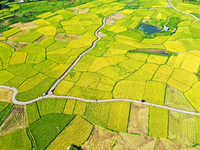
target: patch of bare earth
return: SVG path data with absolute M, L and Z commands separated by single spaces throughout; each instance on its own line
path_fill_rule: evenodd
M 2 34 L 0 34 L 0 37 L 4 37 L 4 35 Z
M 78 14 L 78 13 L 80 9 L 75 7 L 71 8 L 75 10 L 71 13 L 77 14 Z
M 113 19 L 117 20 L 127 17 L 125 15 L 118 13 L 110 17 Z
M 153 150 L 155 146 L 156 140 L 156 138 L 155 137 L 143 136 L 130 134 L 124 133 L 119 133 L 119 135 L 114 147 L 113 146 L 113 150 Z
M 27 23 L 23 23 L 25 24 L 17 23 L 10 26 L 12 27 L 19 28 L 21 30 L 28 30 L 32 29 L 37 28 L 37 25 L 33 22 L 29 22 Z
M 0 88 L 0 101 L 3 102 L 11 103 L 12 101 L 12 99 L 13 91 L 8 89 Z
M 28 30 L 24 30 L 20 32 L 17 32 L 19 33 L 12 35 L 14 36 L 9 37 L 8 40 L 12 41 L 16 41 L 18 38 L 27 33 L 29 33 L 29 31 Z
M 116 21 L 116 20 L 111 18 L 107 18 L 106 20 L 106 24 L 109 25 L 113 25 Z
M 29 44 L 30 43 L 24 42 L 18 42 L 15 48 L 16 50 L 17 51 L 18 51 Z
M 34 42 L 37 43 L 38 43 L 38 44 L 46 38 L 46 36 L 44 35 L 40 37 Z
M 89 8 L 85 8 L 80 10 L 79 9 L 78 14 L 83 14 L 88 12 L 89 10 Z
M 182 149 L 182 146 L 172 142 L 173 141 L 171 141 L 167 139 L 162 138 L 158 138 L 155 145 L 155 150 L 171 150 L 169 149 L 174 150 L 178 150 Z
M 148 134 L 148 121 L 149 107 L 144 105 L 132 103 L 131 106 L 130 116 L 128 128 L 128 132 L 131 133 L 136 133 L 146 135 Z
M 27 119 L 25 111 L 25 107 L 24 106 L 22 107 L 14 107 L 12 111 L 0 127 L 0 136 L 2 136 L 13 131 L 18 129 L 25 128 L 28 126 Z
M 83 149 L 86 150 L 110 150 L 115 142 L 117 138 L 117 134 L 111 131 L 105 129 L 98 126 L 95 126 L 94 130 L 93 131 L 93 132 L 90 137 L 82 146 Z
M 101 32 L 98 32 L 98 35 L 99 37 L 103 37 L 107 36 L 107 35 Z
M 66 42 L 70 42 L 70 41 L 79 39 L 81 36 L 76 34 L 67 34 L 67 35 L 64 33 L 57 33 L 54 39 L 57 40 Z
M 1 41 L 4 43 L 9 45 L 14 48 L 15 48 L 15 47 L 17 43 L 9 40 L 5 40 L 7 41 Z

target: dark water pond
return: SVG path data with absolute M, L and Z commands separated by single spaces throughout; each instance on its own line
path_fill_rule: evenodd
M 161 31 L 158 27 L 150 25 L 145 24 L 141 24 L 139 28 L 137 28 L 143 31 L 148 35 L 149 35 L 153 33 L 160 32 Z
M 169 52 L 168 51 L 160 50 L 156 50 L 150 49 L 152 50 L 132 50 L 129 52 L 143 52 L 157 54 L 164 55 L 168 56 L 169 54 Z

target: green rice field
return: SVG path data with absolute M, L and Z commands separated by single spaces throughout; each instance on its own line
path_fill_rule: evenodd
M 29 150 L 34 149 L 61 150 L 66 149 L 71 145 L 88 149 L 140 149 L 156 150 L 163 149 L 170 149 L 174 150 L 181 149 L 195 150 L 200 148 L 200 121 L 199 116 L 169 110 L 164 106 L 200 114 L 200 107 L 199 103 L 200 93 L 200 21 L 192 15 L 200 16 L 199 5 L 195 3 L 178 0 L 170 0 L 172 4 L 178 11 L 170 7 L 167 0 L 140 0 L 136 1 L 128 0 L 87 0 L 83 4 L 78 1 L 67 2 L 63 0 L 63 7 L 60 2 L 51 1 L 54 5 L 44 7 L 43 14 L 40 9 L 46 1 L 19 4 L 22 6 L 16 9 L 15 14 L 25 12 L 41 3 L 41 6 L 37 8 L 38 12 L 32 21 L 24 23 L 17 22 L 9 25 L 8 29 L 0 32 L 0 85 L 17 88 L 18 92 L 15 98 L 19 101 L 30 103 L 23 107 L 23 112 L 17 104 L 13 104 L 12 97 L 9 93 L 0 91 L 0 149 L 7 150 L 20 149 Z M 151 34 L 139 29 L 142 24 L 155 26 L 159 31 Z M 22 122 L 18 116 L 13 117 L 14 110 L 18 114 L 23 113 L 24 118 Z M 138 102 L 145 99 L 146 105 L 135 103 L 131 100 Z M 155 104 L 166 108 L 155 107 L 149 104 Z M 61 78 L 59 82 L 52 90 L 52 86 Z M 164 26 L 169 27 L 166 32 Z M 62 78 L 62 74 L 69 73 Z M 100 102 L 105 99 L 109 102 Z M 87 103 L 86 100 L 93 100 Z M 6 125 L 7 121 L 11 123 Z

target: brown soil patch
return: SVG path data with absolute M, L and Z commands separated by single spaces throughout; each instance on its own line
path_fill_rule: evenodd
M 13 91 L 8 89 L 0 88 L 0 101 L 3 102 L 11 103 L 12 101 L 12 99 Z
M 125 133 L 119 133 L 119 137 L 116 142 L 114 148 L 113 146 L 113 150 L 154 150 L 155 142 L 156 144 L 156 139 L 155 137 L 143 136 L 137 135 L 133 135 Z
M 78 14 L 83 14 L 88 12 L 89 10 L 89 8 L 84 8 L 86 9 L 82 9 L 78 11 Z
M 103 37 L 107 36 L 107 35 L 101 32 L 98 33 L 99 37 Z
M 93 149 L 98 150 L 110 150 L 115 142 L 117 138 L 117 134 L 108 130 L 105 129 L 98 126 L 95 126 L 95 127 L 92 134 L 88 140 L 82 145 L 82 148 L 85 150 L 89 150 Z
M 4 35 L 2 34 L 0 34 L 0 37 L 4 37 Z
M 25 107 L 14 107 L 12 111 L 0 127 L 0 136 L 2 136 L 13 131 L 18 129 L 25 128 L 28 126 L 27 119 L 25 111 Z
M 20 32 L 19 32 L 16 34 L 8 38 L 8 40 L 12 41 L 16 41 L 18 38 L 27 33 L 29 33 L 29 31 L 28 30 L 24 30 Z
M 125 15 L 117 13 L 118 14 L 116 14 L 110 17 L 112 18 L 116 20 L 117 20 L 127 17 Z
M 113 25 L 114 24 L 116 20 L 115 20 L 111 18 L 107 18 L 106 20 L 106 24 L 109 25 Z
M 17 43 L 9 40 L 5 41 L 1 41 L 4 43 L 9 45 L 14 48 L 15 48 L 15 47 Z
M 54 39 L 57 40 L 66 42 L 70 42 L 70 41 L 79 39 L 81 36 L 79 35 L 73 34 L 69 34 L 65 35 L 65 33 L 57 33 Z
M 38 44 L 46 38 L 46 36 L 44 35 L 40 37 L 34 42 L 37 43 L 38 43 Z
M 148 133 L 148 121 L 149 107 L 144 105 L 132 103 L 131 108 L 129 124 L 128 128 L 128 132 L 131 133 L 137 133 L 147 135 Z
M 10 27 L 15 28 L 13 27 L 17 28 L 23 24 L 19 23 L 21 22 L 10 25 Z
M 33 22 L 29 22 L 27 23 L 23 23 L 25 24 L 17 23 L 10 26 L 12 27 L 19 28 L 21 30 L 27 30 L 35 28 L 37 28 L 37 25 Z
M 167 140 L 169 139 L 158 138 L 156 143 L 155 146 L 155 150 L 167 150 L 171 149 L 174 150 L 178 150 L 182 148 L 182 146 L 172 142 L 173 141 Z
M 29 44 L 30 43 L 22 42 L 18 42 L 17 46 L 16 47 L 16 51 L 18 51 Z
M 78 14 L 78 13 L 80 9 L 75 7 L 71 9 L 73 9 L 75 10 L 71 13 L 77 14 Z

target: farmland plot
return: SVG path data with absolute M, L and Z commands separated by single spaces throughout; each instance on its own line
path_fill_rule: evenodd
M 160 108 L 154 107 L 150 107 L 150 111 L 149 124 L 149 135 L 151 136 L 158 137 L 167 138 L 168 132 L 168 110 Z
M 116 102 L 112 102 L 111 104 L 109 116 L 109 119 L 108 123 L 107 128 L 117 131 L 127 132 L 128 120 L 130 107 L 130 103 L 128 102 L 122 102 L 118 101 Z
M 112 147 L 117 138 L 117 134 L 114 132 L 112 132 L 101 127 L 97 126 L 96 125 L 90 137 L 81 147 L 85 150 L 95 149 L 110 150 Z
M 17 148 L 20 149 L 27 149 L 27 150 L 31 149 L 31 143 L 27 135 L 26 130 L 27 129 L 20 129 L 18 130 L 17 130 L 1 137 L 0 136 L 0 141 L 1 149 L 3 149 L 12 150 Z M 16 140 L 13 140 L 14 139 Z
M 131 133 L 136 133 L 146 135 L 148 134 L 148 122 L 149 108 L 148 106 L 137 104 L 132 103 L 131 106 L 130 116 L 129 121 L 128 132 Z
M 126 149 L 132 149 L 134 147 L 136 149 L 144 149 L 153 150 L 155 145 L 156 139 L 155 137 L 143 136 L 130 134 L 124 133 L 119 133 L 118 139 L 117 140 L 113 148 L 113 150 L 118 150 L 123 148 Z
M 26 128 L 28 125 L 25 109 L 25 107 L 14 107 L 12 111 L 8 116 L 0 127 L 0 135 L 2 136 L 13 131 L 18 130 L 16 129 Z
M 48 150 L 53 150 L 55 149 L 60 150 L 65 149 L 71 145 L 73 144 L 79 146 L 85 142 L 86 140 L 90 135 L 93 129 L 93 125 L 86 120 L 80 117 L 75 117 L 69 124 L 55 139 L 49 146 L 47 149 Z
M 176 112 L 170 111 L 169 116 L 169 133 L 168 138 L 172 140 L 172 141 L 176 141 L 178 143 L 190 146 L 194 145 L 196 142 L 196 133 L 195 124 L 195 120 L 193 116 L 180 113 Z

